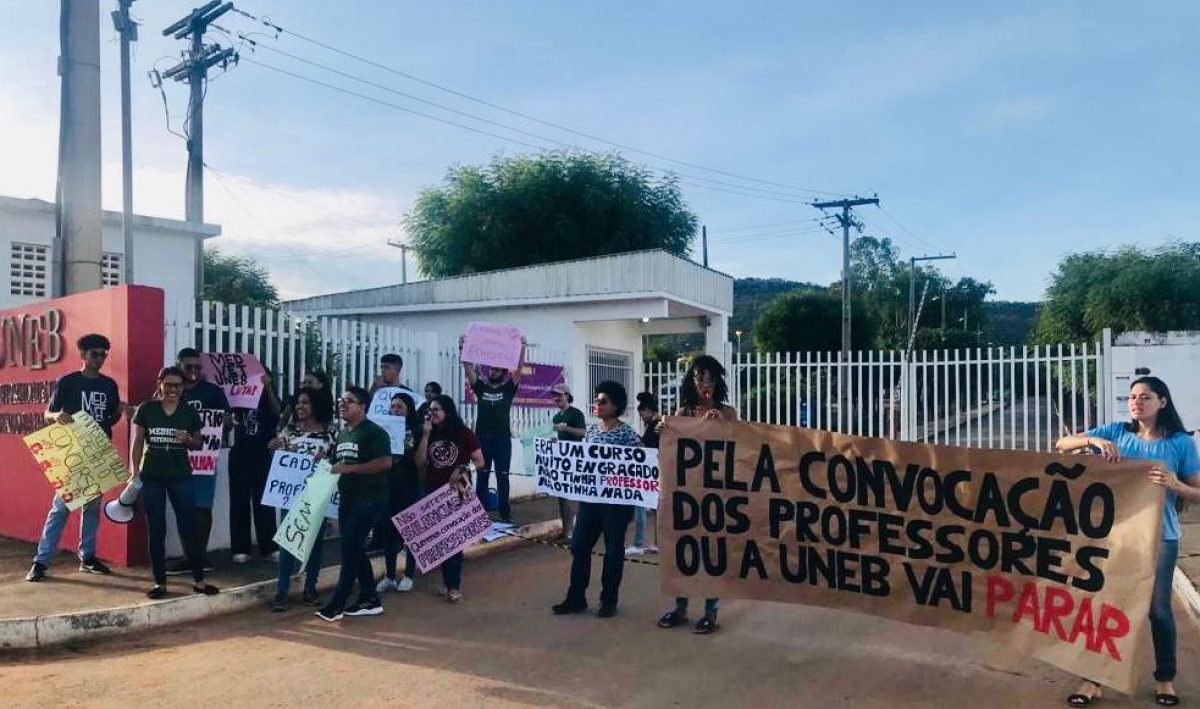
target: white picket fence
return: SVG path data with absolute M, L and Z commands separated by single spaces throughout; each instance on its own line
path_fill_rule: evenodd
M 206 300 L 199 303 L 184 302 L 166 314 L 164 352 L 166 363 L 173 363 L 178 351 L 187 346 L 210 352 L 250 352 L 274 373 L 277 390 L 286 396 L 295 392 L 305 372 L 319 368 L 328 374 L 335 392 L 348 385 L 369 387 L 377 372 L 382 354 L 397 353 L 404 359 L 403 380 L 420 393 L 426 382 L 437 381 L 458 402 L 460 413 L 467 424 L 473 424 L 476 413 L 474 405 L 465 403 L 464 373 L 459 358 L 457 338 L 452 342 L 434 332 L 419 332 L 334 317 L 309 317 L 256 307 L 230 305 Z M 547 430 L 554 411 L 550 408 L 517 406 L 511 415 L 515 436 Z M 531 344 L 526 358 L 532 362 L 565 366 L 566 354 Z
M 858 435 L 974 447 L 1047 451 L 1059 436 L 1103 423 L 1103 354 L 1098 342 L 1038 347 L 981 348 L 914 352 L 908 362 L 900 351 L 859 351 L 844 359 L 840 353 L 821 352 L 795 353 L 758 352 L 733 355 L 729 373 L 730 401 L 746 420 L 782 425 L 803 426 Z M 664 412 L 677 407 L 683 377 L 682 364 L 647 362 L 644 386 L 658 396 Z

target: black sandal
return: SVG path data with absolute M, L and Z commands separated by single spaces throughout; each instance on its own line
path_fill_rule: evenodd
M 215 595 L 219 593 L 219 589 L 211 585 L 203 583 L 197 583 L 193 585 L 193 591 L 196 593 L 206 595 Z
M 1167 706 L 1176 706 L 1180 704 L 1180 699 L 1177 694 L 1161 692 L 1156 692 L 1155 696 L 1155 700 L 1158 705 Z
M 1097 700 L 1102 699 L 1101 691 L 1098 686 L 1094 694 L 1090 695 L 1077 692 L 1069 695 L 1066 700 L 1067 704 L 1074 707 L 1086 707 L 1091 705 Z
M 686 615 L 680 613 L 676 610 L 672 610 L 661 617 L 657 623 L 658 627 L 666 629 L 674 628 L 689 623 Z
M 163 598 L 167 595 L 167 588 L 162 585 L 156 585 L 146 593 L 146 594 L 149 599 L 156 600 Z
M 706 615 L 697 622 L 693 630 L 694 634 L 710 634 L 716 631 L 719 627 L 714 618 Z

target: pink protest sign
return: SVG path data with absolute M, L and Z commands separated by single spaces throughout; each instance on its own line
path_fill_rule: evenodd
M 262 376 L 266 373 L 264 368 L 254 355 L 246 353 L 206 353 L 201 355 L 202 372 L 206 380 L 223 388 L 231 408 L 256 409 L 263 391 Z
M 522 331 L 517 327 L 493 323 L 479 322 L 471 322 L 466 332 L 462 352 L 462 360 L 473 364 L 498 367 L 511 370 L 516 369 L 520 362 L 522 343 Z
M 462 493 L 449 485 L 444 485 L 393 517 L 392 522 L 413 554 L 421 573 L 426 573 L 483 537 L 492 528 L 492 522 L 473 490 L 469 487 Z

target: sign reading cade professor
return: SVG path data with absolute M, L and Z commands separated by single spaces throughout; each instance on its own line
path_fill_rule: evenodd
M 309 478 L 319 469 L 319 464 L 312 455 L 281 450 L 275 450 L 261 502 L 265 506 L 286 510 L 291 510 L 296 501 L 302 497 Z M 325 517 L 329 519 L 337 519 L 340 497 L 336 489 L 325 510 Z
M 523 334 L 518 327 L 501 324 L 482 322 L 471 322 L 464 336 L 461 360 L 478 365 L 497 367 L 514 371 L 520 364 Z

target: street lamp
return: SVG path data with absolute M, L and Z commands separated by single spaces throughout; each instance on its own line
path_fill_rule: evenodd
M 736 338 L 735 363 L 740 359 L 741 345 L 741 339 L 743 331 L 739 329 L 734 331 Z

